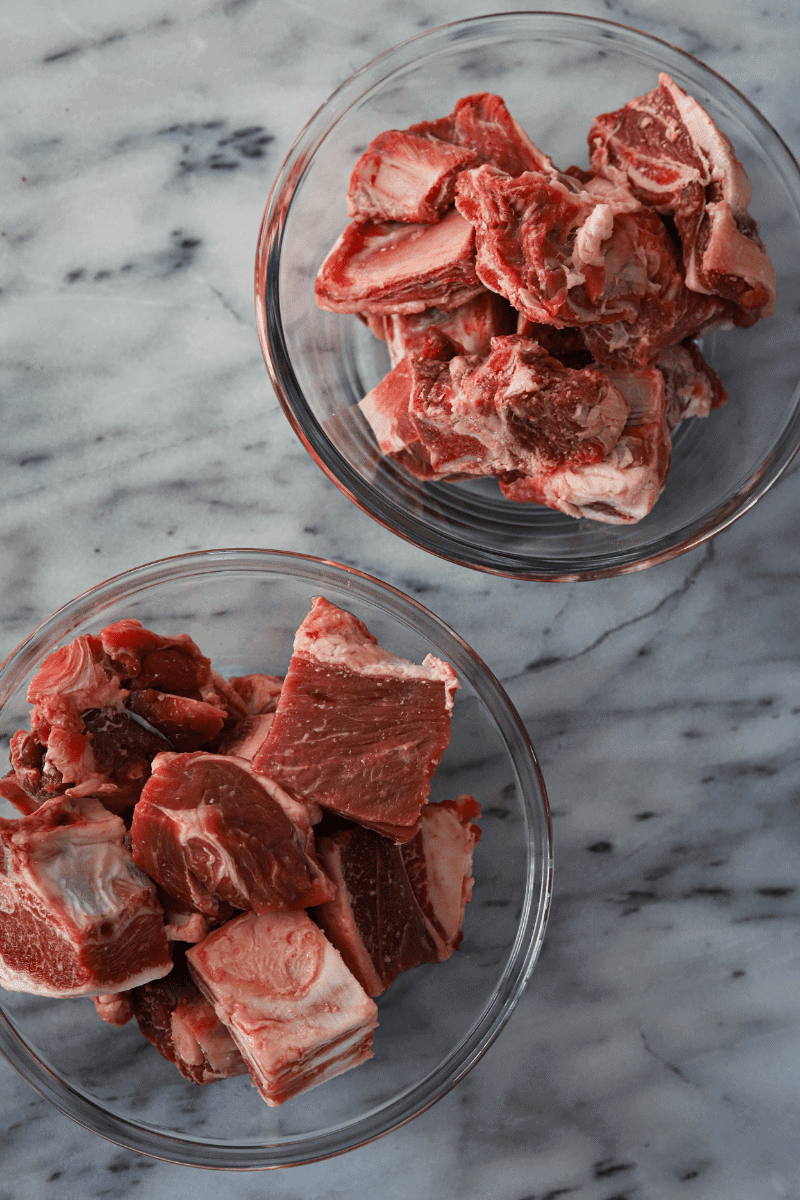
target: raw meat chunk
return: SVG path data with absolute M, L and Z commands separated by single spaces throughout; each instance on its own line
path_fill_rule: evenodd
M 531 474 L 546 466 L 600 462 L 617 442 L 628 415 L 628 406 L 606 375 L 597 369 L 570 370 L 551 357 L 536 342 L 516 335 L 493 339 L 491 356 L 470 370 L 465 359 L 454 358 L 450 363 L 420 362 L 412 363 L 412 391 L 408 411 L 435 471 L 493 475 L 518 469 Z
M 505 299 L 496 293 L 485 291 L 467 303 L 447 312 L 433 307 L 418 314 L 393 314 L 382 317 L 383 329 L 381 335 L 388 345 L 392 366 L 396 366 L 407 353 L 415 357 L 432 357 L 425 350 L 428 331 L 433 327 L 453 342 L 461 354 L 485 357 L 490 353 L 492 337 L 515 333 L 517 315 Z
M 473 151 L 421 134 L 405 131 L 391 130 L 381 134 L 372 141 L 352 171 L 347 200 L 347 215 L 358 221 L 400 221 L 424 223 L 436 222 L 452 204 L 457 175 L 465 168 L 478 165 L 483 159 Z
M 675 272 L 675 254 L 667 232 L 656 213 L 647 211 L 625 187 L 584 189 L 568 177 L 555 178 L 531 171 L 514 178 L 487 165 L 460 174 L 456 194 L 456 208 L 475 226 L 476 272 L 486 287 L 505 296 L 519 312 L 535 323 L 584 326 L 600 322 L 633 321 L 638 316 L 642 297 L 652 290 L 651 283 L 659 274 Z
M 160 754 L 154 761 L 152 774 L 135 809 L 131 831 L 134 862 L 176 900 L 213 918 L 218 915 L 220 902 L 258 912 L 322 903 L 332 895 L 332 886 L 308 851 L 309 823 L 305 829 L 296 828 L 276 796 L 281 792 L 256 776 L 245 761 L 199 752 L 191 754 Z
M 249 1069 L 254 1082 L 267 1104 L 273 1107 L 372 1057 L 372 1034 L 377 1024 L 377 1009 L 320 930 L 305 912 L 246 914 L 228 923 L 186 953 L 194 980 L 228 1028 Z
M 399 848 L 412 890 L 423 914 L 436 947 L 436 961 L 445 961 L 463 940 L 462 928 L 465 906 L 471 900 L 473 881 L 471 872 L 473 851 L 482 833 L 476 822 L 480 816 L 480 806 L 472 796 L 463 793 L 455 800 L 428 805 L 423 812 L 420 830 L 414 839 Z
M 134 1015 L 133 1005 L 131 999 L 131 992 L 127 992 L 101 994 L 92 997 L 97 1013 L 105 1023 L 120 1027 L 128 1023 Z
M 485 290 L 475 272 L 474 237 L 471 225 L 453 208 L 437 224 L 401 223 L 352 223 L 339 238 L 320 269 L 315 286 L 317 303 L 322 309 L 343 313 L 417 313 L 434 306 L 444 309 L 457 308 Z
M 171 972 L 163 978 L 134 989 L 131 994 L 131 1008 L 142 1033 L 156 1048 L 163 1057 L 176 1065 L 183 1076 L 198 1084 L 204 1084 L 225 1078 L 247 1074 L 248 1069 L 228 1031 L 209 1002 L 201 993 L 190 975 L 183 952 L 176 952 L 176 960 Z
M 346 965 L 369 995 L 378 996 L 391 984 L 400 972 L 437 959 L 436 946 L 408 880 L 401 848 L 372 830 L 350 824 L 317 841 L 319 858 L 336 887 L 335 897 L 325 905 L 315 908 L 310 914 L 342 956 Z M 416 846 L 421 833 L 406 845 Z M 428 805 L 423 812 L 423 817 L 432 806 Z
M 773 313 L 775 298 L 775 274 L 758 233 L 757 225 L 747 211 L 752 195 L 747 176 L 728 139 L 718 130 L 705 110 L 665 73 L 659 74 L 659 87 L 619 109 L 596 118 L 589 135 L 592 169 L 613 182 L 627 184 L 642 200 L 673 216 L 682 243 L 686 285 L 694 291 L 720 295 L 736 304 L 735 324 L 746 326 Z
M 123 844 L 125 825 L 92 797 L 57 797 L 42 804 L 32 815 L 15 820 L 0 819 L 0 983 L 9 989 L 56 997 L 101 994 L 122 991 L 168 973 L 172 957 L 164 931 L 163 914 L 153 883 L 139 871 Z
M 693 341 L 686 341 L 678 345 L 669 347 L 662 351 L 656 365 L 664 377 L 667 408 L 667 423 L 670 430 L 676 427 L 682 419 L 690 417 L 707 417 L 712 408 L 721 407 L 727 401 L 727 394 L 716 373 L 705 361 L 699 348 Z
M 609 372 L 609 378 L 622 394 L 630 407 L 630 414 L 618 443 L 601 462 L 573 466 L 571 463 L 531 476 L 515 473 L 500 477 L 500 487 L 505 497 L 517 501 L 543 504 L 576 517 L 589 517 L 606 523 L 621 524 L 639 520 L 650 512 L 665 483 L 670 461 L 671 445 L 666 418 L 664 376 L 655 368 L 644 368 L 637 371 Z
M 13 805 L 20 812 L 24 815 L 28 815 L 36 810 L 42 801 L 33 798 L 19 783 L 13 767 L 4 777 L 0 778 L 0 798 L 4 799 Z M 19 731 L 24 735 L 25 731 Z M 14 737 L 19 738 L 18 734 Z
M 294 650 L 269 737 L 254 761 L 255 769 L 297 794 L 400 841 L 414 837 L 428 794 L 431 777 L 449 740 L 454 691 L 460 686 L 452 667 L 429 654 L 420 667 L 381 648 L 361 620 L 316 596 L 311 611 L 297 631 Z
M 536 342 L 551 356 L 566 366 L 576 370 L 582 369 L 592 364 L 593 356 L 586 346 L 585 330 L 567 327 L 559 328 L 555 326 L 531 322 L 523 314 L 519 314 L 515 332 L 521 336 L 529 338 Z
M 274 717 L 274 712 L 250 716 L 237 723 L 215 748 L 216 753 L 233 756 L 251 762 L 266 739 Z
M 426 122 L 411 126 L 409 132 L 441 139 L 476 151 L 483 162 L 490 163 L 510 175 L 515 176 L 530 170 L 555 173 L 551 160 L 537 148 L 523 129 L 511 116 L 502 98 L 492 93 L 477 93 L 458 99 L 453 114 L 437 121 Z

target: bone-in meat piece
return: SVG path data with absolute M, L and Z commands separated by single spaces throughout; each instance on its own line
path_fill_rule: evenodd
M 391 222 L 348 225 L 320 268 L 315 285 L 316 301 L 321 308 L 338 313 L 417 313 L 434 306 L 445 309 L 456 308 L 485 290 L 475 272 L 474 236 L 472 227 L 455 209 L 451 210 L 436 224 Z
M 735 323 L 744 327 L 772 314 L 775 301 L 775 274 L 748 208 L 752 192 L 745 172 L 726 136 L 717 128 L 706 111 L 665 73 L 659 74 L 659 87 L 614 112 L 597 116 L 589 135 L 592 169 L 615 183 L 626 183 L 637 196 L 673 217 L 682 243 L 687 287 L 698 292 L 715 294 L 734 302 L 736 308 Z
M 229 1030 L 248 1067 L 255 1084 L 267 1104 L 273 1107 L 371 1058 L 372 1035 L 377 1023 L 377 1008 L 343 962 L 341 956 L 305 912 L 257 914 L 247 913 L 233 920 L 186 953 L 192 977 Z
M 531 476 L 513 472 L 499 478 L 501 490 L 508 499 L 543 504 L 576 517 L 586 517 L 612 524 L 627 524 L 646 516 L 663 490 L 670 462 L 671 444 L 667 425 L 664 377 L 656 368 L 642 368 L 636 371 L 608 371 L 609 377 L 630 407 L 630 414 L 617 444 L 600 462 L 574 465 L 568 462 L 551 470 L 546 469 Z
M 164 930 L 163 914 L 153 883 L 139 871 L 123 844 L 125 825 L 92 797 L 57 797 L 42 804 L 32 815 L 15 820 L 0 820 L 0 984 L 10 989 L 57 997 L 117 993 L 168 973 L 172 956 Z
M 413 362 L 409 415 L 436 471 L 491 475 L 520 469 L 529 474 L 566 463 L 581 464 L 601 461 L 617 442 L 628 415 L 628 405 L 604 372 L 589 368 L 577 371 L 563 366 L 533 340 L 515 335 L 493 339 L 491 355 L 479 365 L 457 358 L 445 364 L 437 362 Z
M 436 222 L 452 204 L 457 175 L 463 170 L 479 164 L 482 160 L 480 155 L 469 149 L 450 144 L 437 138 L 407 131 L 389 130 L 376 137 L 356 164 L 351 176 L 347 200 L 348 215 L 359 222 L 372 221 Z
M 484 357 L 490 353 L 492 338 L 516 332 L 517 314 L 505 299 L 496 293 L 485 291 L 474 299 L 450 311 L 433 308 L 418 314 L 393 314 L 382 317 L 381 337 L 387 342 L 392 365 L 396 366 L 408 353 L 413 357 L 431 357 L 425 350 L 427 334 L 431 328 L 438 330 L 456 345 L 459 353 Z
M 293 793 L 401 841 L 415 836 L 431 778 L 449 741 L 451 712 L 458 679 L 450 665 L 430 655 L 418 666 L 383 649 L 361 621 L 321 597 L 315 597 L 311 611 L 296 633 L 293 653 L 271 730 L 252 766 Z
M 218 914 L 221 901 L 258 912 L 302 907 L 329 899 L 333 889 L 309 849 L 310 823 L 303 807 L 286 796 L 286 804 L 293 816 L 300 811 L 305 828 L 296 826 L 281 803 L 282 790 L 256 775 L 244 760 L 199 752 L 192 754 L 163 754 L 154 759 L 152 775 L 135 809 L 131 831 L 133 861 L 176 900 L 213 918 Z

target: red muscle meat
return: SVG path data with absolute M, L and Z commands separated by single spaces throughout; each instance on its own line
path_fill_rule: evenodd
M 283 676 L 278 676 L 262 674 L 249 675 L 229 678 L 227 682 L 230 686 L 240 697 L 247 713 L 252 716 L 274 712 L 283 682 Z
M 332 895 L 332 886 L 308 851 L 310 823 L 303 829 L 296 827 L 277 798 L 282 791 L 256 776 L 245 761 L 199 752 L 192 754 L 162 754 L 153 762 L 153 772 L 134 811 L 131 835 L 133 860 L 174 899 L 209 916 L 217 917 L 221 900 L 237 908 L 261 912 L 302 907 L 323 902 Z M 288 810 L 299 809 L 308 821 L 303 808 L 286 797 Z
M 130 994 L 131 1009 L 142 1033 L 167 1061 L 174 1063 L 183 1076 L 198 1084 L 203 1084 L 248 1073 L 248 1069 L 228 1031 L 209 1002 L 200 992 L 190 974 L 182 951 L 176 952 L 176 958 L 171 972 L 163 978 L 136 988 Z
M 597 369 L 571 370 L 553 358 L 534 341 L 515 335 L 493 339 L 491 356 L 471 370 L 465 359 L 454 359 L 448 364 L 429 362 L 413 363 L 409 415 L 436 471 L 494 475 L 514 470 L 530 473 L 567 462 L 579 464 L 601 461 L 617 442 L 628 415 L 628 406 L 607 375 Z
M 659 74 L 659 87 L 614 112 L 597 117 L 589 134 L 592 170 L 616 183 L 626 183 L 641 199 L 673 217 L 682 243 L 686 285 L 694 291 L 719 295 L 736 305 L 735 324 L 745 326 L 773 313 L 775 298 L 775 274 L 748 208 L 751 198 L 750 182 L 728 139 L 720 132 L 704 109 L 665 73 Z
M 381 648 L 362 621 L 318 596 L 295 637 L 293 653 L 270 734 L 253 763 L 255 769 L 297 794 L 400 841 L 410 839 L 417 831 L 421 810 L 427 800 L 431 777 L 449 741 L 454 691 L 460 686 L 452 667 L 429 654 L 420 667 Z
M 367 150 L 357 162 L 351 176 L 347 200 L 348 216 L 360 222 L 373 221 L 436 222 L 452 204 L 457 176 L 463 169 L 477 165 L 482 161 L 481 156 L 473 151 L 423 134 L 390 129 L 371 141 Z
M 247 914 L 232 920 L 186 953 L 192 977 L 229 1030 L 250 1071 L 253 1081 L 267 1104 L 273 1107 L 371 1058 L 372 1034 L 377 1024 L 377 1008 L 345 966 L 340 955 L 305 912 Z
M 0 870 L 0 982 L 6 988 L 50 996 L 95 995 L 122 991 L 168 973 L 172 960 L 164 930 L 163 915 L 153 883 L 139 871 L 123 844 L 126 829 L 120 817 L 111 814 L 92 797 L 57 797 L 42 804 L 32 815 L 15 820 L 0 819 L 0 844 L 3 852 Z
M 336 887 L 335 897 L 325 905 L 315 908 L 310 914 L 342 956 L 346 965 L 369 995 L 378 996 L 391 984 L 400 972 L 437 959 L 436 945 L 408 880 L 401 848 L 374 831 L 354 825 L 349 825 L 317 840 L 318 852 L 322 863 Z M 406 845 L 415 846 L 421 833 Z M 428 805 L 423 812 L 423 817 L 432 806 Z
M 315 293 L 319 307 L 338 313 L 417 313 L 434 306 L 444 309 L 457 308 L 485 290 L 475 272 L 474 237 L 472 226 L 453 208 L 436 224 L 402 223 L 352 223 L 341 235 L 321 267 L 316 280 Z
M 643 368 L 636 371 L 608 371 L 609 379 L 622 394 L 630 408 L 630 414 L 618 442 L 601 462 L 573 466 L 567 463 L 550 471 L 544 470 L 532 476 L 513 473 L 499 479 L 504 496 L 515 501 L 544 504 L 576 517 L 589 517 L 606 523 L 621 524 L 640 520 L 650 512 L 665 483 L 670 461 L 671 445 L 667 424 L 664 376 L 655 368 Z

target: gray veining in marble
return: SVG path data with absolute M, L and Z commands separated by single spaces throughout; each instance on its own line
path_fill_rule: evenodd
M 532 585 L 470 573 L 387 536 L 329 483 L 296 440 L 271 393 L 255 334 L 251 260 L 271 181 L 300 126 L 343 79 L 374 55 L 424 28 L 485 10 L 480 2 L 325 0 L 108 0 L 30 1 L 0 14 L 1 218 L 0 660 L 51 611 L 105 577 L 156 557 L 208 546 L 249 545 L 298 550 L 355 564 L 421 599 L 466 638 L 504 682 L 537 747 L 552 803 L 558 865 L 552 917 L 540 965 L 508 1028 L 469 1076 L 428 1113 L 378 1143 L 327 1163 L 263 1176 L 202 1173 L 142 1158 L 101 1141 L 55 1112 L 2 1061 L 0 1200 L 185 1197 L 249 1200 L 261 1195 L 450 1200 L 800 1200 L 800 623 L 797 618 L 799 466 L 795 465 L 752 512 L 706 547 L 642 574 L 592 584 Z M 560 0 L 559 9 L 617 19 L 662 37 L 700 57 L 746 93 L 798 154 L 798 3 Z

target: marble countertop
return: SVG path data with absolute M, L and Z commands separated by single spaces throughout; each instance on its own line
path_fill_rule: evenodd
M 507 1029 L 469 1076 L 429 1112 L 383 1140 L 333 1161 L 260 1176 L 194 1171 L 144 1158 L 102 1141 L 60 1115 L 0 1061 L 0 1200 L 257 1196 L 463 1200 L 769 1200 L 800 1197 L 800 636 L 796 599 L 800 466 L 792 467 L 756 508 L 713 542 L 668 564 L 621 579 L 570 585 L 524 584 L 448 565 L 386 534 L 327 481 L 296 439 L 272 395 L 256 336 L 252 302 L 252 263 L 258 226 L 272 179 L 301 125 L 340 82 L 379 51 L 427 27 L 486 10 L 478 0 L 339 0 L 109 0 L 3 6 L 0 87 L 3 170 L 0 298 L 2 353 L 0 660 L 40 621 L 77 593 L 138 563 L 204 546 L 253 545 L 307 552 L 356 565 L 419 598 L 466 638 L 506 685 L 537 747 L 552 805 L 557 864 L 552 916 L 541 962 Z M 560 0 L 558 8 L 614 19 L 659 35 L 705 60 L 755 102 L 795 152 L 800 151 L 797 5 L 745 0 L 733 12 L 723 0 Z M 538 669 L 519 675 L 520 646 Z

